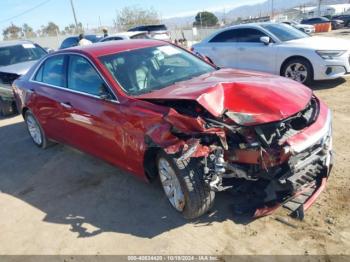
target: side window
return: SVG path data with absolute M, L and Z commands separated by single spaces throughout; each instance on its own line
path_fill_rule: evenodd
M 42 82 L 43 80 L 43 67 L 45 66 L 41 65 L 40 69 L 38 70 L 34 79 L 35 81 Z
M 246 28 L 242 29 L 237 29 L 237 40 L 238 42 L 251 43 L 260 43 L 260 37 L 266 36 L 266 34 L 265 34 L 259 30 L 250 28 Z
M 84 58 L 76 55 L 72 55 L 69 60 L 68 73 L 68 87 L 69 89 L 89 94 L 99 96 L 103 90 L 104 82 L 90 63 Z
M 42 64 L 37 73 L 34 79 L 39 82 L 41 82 L 52 85 L 60 87 L 64 87 L 65 85 L 64 68 L 64 56 L 55 56 L 50 58 L 49 58 Z
M 231 29 L 233 30 L 228 30 L 220 33 L 213 37 L 210 41 L 211 42 L 235 42 L 237 41 L 236 37 L 236 33 L 237 29 Z

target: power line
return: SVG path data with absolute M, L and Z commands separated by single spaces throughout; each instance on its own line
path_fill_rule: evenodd
M 3 20 L 0 20 L 0 24 L 10 21 L 26 14 L 46 4 L 52 0 L 46 0 L 31 8 L 26 10 L 19 14 Z

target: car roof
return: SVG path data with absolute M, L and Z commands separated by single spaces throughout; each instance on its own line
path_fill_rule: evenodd
M 128 37 L 132 37 L 136 35 L 144 33 L 149 33 L 146 31 L 132 31 L 128 32 L 122 32 L 110 35 L 107 37 L 106 38 L 119 36 L 124 37 L 124 36 Z
M 165 41 L 145 39 L 134 39 L 136 40 L 115 41 L 99 42 L 92 45 L 74 47 L 65 49 L 55 53 L 59 53 L 72 52 L 81 53 L 89 55 L 93 57 L 98 57 L 106 55 L 118 53 L 126 51 L 134 50 L 144 48 L 165 45 L 170 43 Z
M 17 45 L 26 44 L 33 44 L 33 42 L 26 40 L 14 40 L 10 41 L 4 41 L 0 42 L 0 47 L 5 47 Z

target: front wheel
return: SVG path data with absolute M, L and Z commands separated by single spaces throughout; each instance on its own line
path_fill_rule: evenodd
M 207 212 L 213 205 L 215 196 L 215 192 L 211 191 L 209 187 L 204 180 L 204 176 L 203 167 L 199 159 L 195 159 L 195 158 L 184 161 L 177 161 L 176 158 L 170 156 L 163 152 L 161 152 L 157 158 L 157 164 L 159 176 L 162 186 L 167 197 L 172 206 L 186 218 L 191 219 L 199 217 Z
M 294 58 L 296 59 L 292 59 L 283 65 L 281 72 L 281 75 L 287 78 L 289 78 L 303 84 L 307 85 L 312 83 L 313 79 L 313 71 L 312 66 L 308 60 L 301 58 Z

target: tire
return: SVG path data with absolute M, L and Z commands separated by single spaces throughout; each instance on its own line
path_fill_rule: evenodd
M 33 113 L 29 110 L 25 112 L 25 124 L 26 122 L 28 132 L 31 137 L 34 144 L 40 148 L 44 149 L 51 145 L 52 143 L 47 138 L 40 124 L 35 117 Z M 38 133 L 34 135 L 34 131 Z M 33 129 L 36 128 L 36 130 Z
M 281 71 L 281 76 L 283 76 L 294 80 L 300 83 L 307 85 L 311 84 L 313 81 L 313 68 L 311 64 L 307 59 L 301 58 L 295 58 L 290 60 L 283 64 Z M 306 75 L 305 73 L 301 72 L 306 72 Z
M 160 152 L 157 157 L 157 166 L 159 175 L 164 191 L 170 202 L 177 211 L 181 213 L 187 219 L 192 219 L 197 218 L 201 216 L 207 212 L 214 205 L 215 194 L 204 181 L 204 176 L 203 167 L 199 159 L 194 158 L 184 161 L 176 161 L 176 158 L 172 157 L 164 152 Z M 167 161 L 169 165 L 173 170 L 180 185 L 184 198 L 184 202 L 181 210 L 175 207 L 170 199 L 167 195 L 166 189 L 163 183 L 160 164 L 161 160 Z

